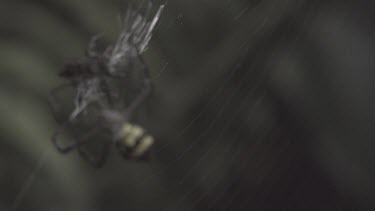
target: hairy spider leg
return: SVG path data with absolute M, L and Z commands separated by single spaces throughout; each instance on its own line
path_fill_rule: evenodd
M 78 146 L 78 151 L 82 158 L 84 159 L 92 165 L 97 168 L 99 168 L 103 166 L 107 160 L 109 156 L 110 149 L 113 142 L 108 141 L 104 142 L 104 146 L 102 146 L 102 149 L 99 158 L 95 159 L 96 158 L 82 148 L 83 145 Z
M 73 149 L 77 146 L 77 143 L 76 143 L 63 147 L 58 143 L 58 139 L 59 135 L 63 133 L 67 126 L 72 121 L 70 118 L 64 122 L 60 127 L 53 135 L 51 140 L 54 145 L 59 152 L 63 153 L 67 153 Z M 52 111 L 54 118 L 57 122 L 61 122 L 61 119 L 58 118 L 57 113 L 58 112 L 56 100 L 56 93 L 61 90 L 72 85 L 71 83 L 67 83 L 59 86 L 53 89 L 48 97 L 48 104 L 50 108 Z
M 53 134 L 52 138 L 52 142 L 56 149 L 61 153 L 65 154 L 77 148 L 80 156 L 92 165 L 97 168 L 99 168 L 103 166 L 107 159 L 109 154 L 110 147 L 112 144 L 112 142 L 104 142 L 104 147 L 103 145 L 102 151 L 99 158 L 95 159 L 94 157 L 81 148 L 90 142 L 90 138 L 94 136 L 98 130 L 100 126 L 100 121 L 97 122 L 94 127 L 87 132 L 84 136 L 78 139 L 73 143 L 66 146 L 61 146 L 59 142 L 59 137 L 64 131 L 70 123 L 76 119 L 76 115 L 74 119 L 70 119 L 63 123 L 57 131 Z M 64 84 L 58 87 L 51 91 L 50 103 L 52 103 L 54 93 L 64 88 L 69 84 Z M 58 119 L 53 109 L 54 116 L 57 122 Z
M 58 138 L 64 131 L 67 127 L 68 124 L 71 124 L 71 122 L 72 121 L 68 120 L 53 134 L 52 138 L 52 142 L 58 151 L 64 154 L 67 153 L 76 148 L 84 145 L 88 143 L 90 139 L 89 138 L 96 134 L 97 130 L 98 132 L 99 127 L 98 122 L 100 125 L 100 121 L 97 122 L 94 127 L 89 130 L 84 136 L 75 140 L 75 142 L 66 146 L 60 146 L 58 139 Z

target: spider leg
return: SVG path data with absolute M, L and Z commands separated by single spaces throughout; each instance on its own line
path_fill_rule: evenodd
M 92 58 L 95 57 L 97 57 L 99 55 L 96 48 L 97 46 L 97 41 L 104 35 L 100 34 L 96 34 L 98 35 L 93 36 L 91 39 L 85 52 L 85 55 Z
M 149 95 L 151 92 L 151 80 L 149 70 L 146 64 L 143 59 L 140 55 L 139 50 L 137 54 L 138 57 L 144 73 L 144 77 L 143 86 L 141 91 L 138 95 L 131 103 L 126 109 L 125 112 L 126 115 L 131 115 L 144 101 Z
M 69 122 L 68 121 L 62 125 L 53 135 L 51 141 L 52 139 L 52 142 L 55 147 L 59 152 L 64 154 L 70 152 L 70 151 L 78 146 L 78 142 L 73 143 L 66 146 L 61 146 L 59 142 L 59 136 L 63 133 L 66 128 L 66 126 Z
M 99 128 L 97 124 L 95 127 L 94 127 L 82 137 L 77 139 L 74 143 L 63 146 L 60 145 L 58 137 L 63 133 L 65 129 L 67 129 L 68 124 L 71 124 L 71 121 L 67 121 L 53 134 L 52 138 L 52 142 L 56 148 L 59 152 L 65 154 L 76 148 L 84 145 L 88 143 L 89 143 L 90 137 L 92 137 L 96 133 L 98 128 Z
M 83 103 L 79 106 L 76 106 L 76 107 L 69 117 L 69 120 L 72 121 L 80 114 L 84 111 L 89 104 L 87 103 Z
M 109 155 L 110 147 L 112 144 L 112 142 L 105 142 L 104 146 L 102 148 L 101 154 L 99 158 L 96 159 L 96 158 L 86 151 L 81 148 L 79 145 L 78 150 L 78 151 L 82 158 L 84 159 L 91 164 L 96 168 L 99 168 L 103 166 L 107 160 Z
M 143 87 L 141 91 L 138 95 L 125 110 L 125 114 L 132 114 L 145 100 L 149 95 L 151 92 L 151 80 L 149 79 L 145 79 L 143 85 Z
M 47 103 L 48 101 L 48 105 L 52 112 L 54 117 L 55 121 L 60 122 L 62 121 L 57 117 L 57 113 L 59 105 L 56 101 L 57 97 L 56 96 L 57 92 L 67 87 L 72 86 L 72 84 L 70 83 L 67 83 L 60 85 L 53 89 L 48 96 Z

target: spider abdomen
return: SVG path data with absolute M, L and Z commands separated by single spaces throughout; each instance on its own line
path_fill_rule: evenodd
M 116 145 L 120 153 L 123 157 L 127 159 L 140 160 L 144 160 L 148 158 L 150 150 L 154 142 L 153 137 L 146 132 L 142 127 L 128 123 L 125 123 L 122 128 L 120 132 L 120 138 L 116 141 Z

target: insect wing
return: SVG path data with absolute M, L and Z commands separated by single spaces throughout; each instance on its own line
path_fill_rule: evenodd
M 109 72 L 113 75 L 126 75 L 126 70 L 131 69 L 134 61 L 145 51 L 150 40 L 152 36 L 152 32 L 164 8 L 162 4 L 154 15 L 152 19 L 149 18 L 152 9 L 152 5 L 150 2 L 145 8 L 134 9 L 133 7 L 129 7 L 122 22 L 122 29 L 117 41 L 114 46 L 111 53 L 110 53 L 107 65 Z
M 60 152 L 66 153 L 76 148 L 79 148 L 86 152 L 96 151 L 100 151 L 101 145 L 104 145 L 100 142 L 110 142 L 112 138 L 111 132 L 109 130 L 109 125 L 105 123 L 102 114 L 103 109 L 110 106 L 109 99 L 114 98 L 110 95 L 116 94 L 114 88 L 107 87 L 107 91 L 103 97 L 101 97 L 94 101 L 90 102 L 82 108 L 77 110 L 77 105 L 75 105 L 75 101 L 77 93 L 77 87 L 70 84 L 64 84 L 54 89 L 50 94 L 49 99 L 49 103 L 56 120 L 60 125 L 59 129 L 53 135 L 52 141 Z M 99 87 L 97 84 L 96 87 L 104 90 L 105 87 Z M 107 83 L 103 83 L 103 85 L 107 85 Z
M 56 120 L 60 123 L 60 127 L 54 134 L 52 140 L 56 147 L 59 151 L 64 153 L 79 147 L 82 147 L 98 139 L 102 139 L 108 142 L 108 131 L 104 124 L 100 115 L 100 106 L 96 103 L 92 103 L 89 105 L 80 113 L 74 118 L 70 119 L 70 114 L 74 108 L 74 106 L 70 106 L 63 103 L 64 101 L 56 101 L 58 95 L 55 95 L 54 101 L 50 103 L 54 111 Z M 105 139 L 101 136 L 105 135 Z

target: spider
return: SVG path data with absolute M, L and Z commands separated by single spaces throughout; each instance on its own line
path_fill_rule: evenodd
M 154 142 L 153 137 L 146 132 L 142 127 L 130 123 L 129 118 L 149 95 L 151 90 L 151 81 L 149 71 L 141 55 L 145 51 L 151 37 L 154 28 L 164 8 L 164 4 L 160 6 L 154 15 L 150 18 L 152 5 L 149 1 L 145 8 L 142 2 L 138 9 L 128 8 L 122 23 L 122 28 L 119 36 L 114 45 L 110 45 L 102 52 L 98 51 L 96 46 L 101 35 L 92 36 L 85 53 L 85 57 L 65 65 L 58 75 L 69 82 L 61 85 L 51 91 L 49 101 L 55 118 L 62 126 L 53 134 L 52 142 L 60 153 L 67 153 L 76 148 L 80 156 L 96 167 L 101 167 L 107 159 L 111 145 L 115 145 L 122 156 L 127 159 L 144 160 L 148 158 L 150 149 Z M 132 90 L 130 85 L 134 77 L 137 73 L 143 80 L 137 93 L 128 93 Z M 90 152 L 89 146 L 98 139 L 103 142 L 99 148 L 101 154 L 97 159 Z M 66 96 L 58 98 L 62 92 L 66 95 L 68 88 L 71 92 L 69 96 L 74 96 L 73 104 L 74 108 L 64 111 L 67 103 L 71 103 Z M 74 141 L 63 145 L 60 141 L 66 139 Z M 67 132 L 73 133 L 72 138 L 67 137 Z M 87 132 L 82 133 L 82 129 Z

